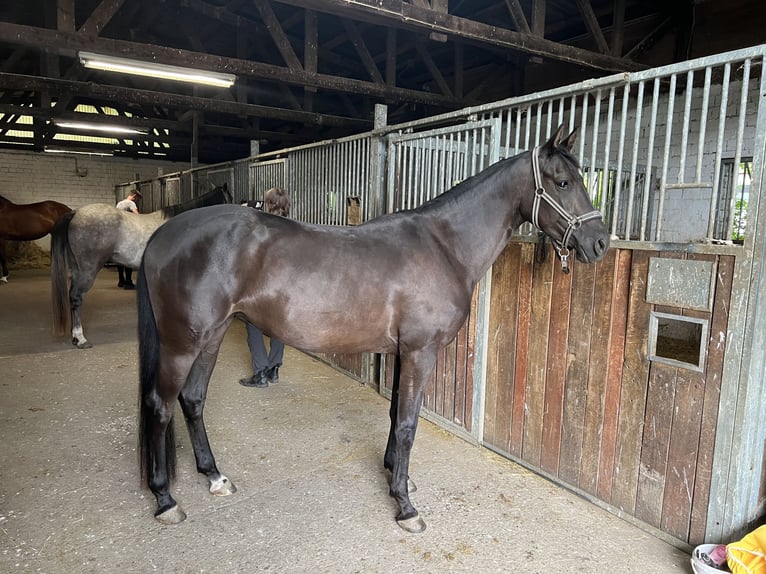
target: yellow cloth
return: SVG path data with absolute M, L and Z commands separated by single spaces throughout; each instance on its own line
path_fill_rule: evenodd
M 732 573 L 737 574 L 766 574 L 766 524 L 751 532 L 740 540 L 727 545 L 727 562 Z

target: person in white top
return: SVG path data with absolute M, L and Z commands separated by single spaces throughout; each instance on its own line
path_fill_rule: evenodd
M 137 214 L 139 213 L 136 201 L 142 197 L 141 193 L 136 189 L 130 191 L 127 197 L 116 204 L 116 208 L 122 210 Z M 134 290 L 135 286 L 132 280 L 132 269 L 119 265 L 117 265 L 119 278 L 118 283 L 118 287 L 128 290 Z

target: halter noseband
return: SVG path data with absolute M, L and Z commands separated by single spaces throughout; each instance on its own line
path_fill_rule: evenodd
M 574 231 L 580 228 L 583 223 L 591 219 L 602 218 L 602 214 L 597 210 L 578 216 L 573 216 L 554 198 L 544 189 L 539 164 L 539 152 L 540 146 L 536 146 L 532 152 L 532 164 L 535 183 L 535 195 L 532 210 L 532 222 L 537 228 L 541 229 L 538 221 L 538 217 L 541 200 L 545 201 L 552 208 L 567 222 L 567 227 L 560 242 L 551 238 L 561 263 L 563 273 L 569 273 L 568 258 L 569 254 L 568 243 Z

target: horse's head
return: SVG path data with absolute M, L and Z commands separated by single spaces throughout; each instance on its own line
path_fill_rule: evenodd
M 576 134 L 576 130 L 565 137 L 563 123 L 549 141 L 531 151 L 531 167 L 534 180 L 534 192 L 521 203 L 524 216 L 553 240 L 565 271 L 569 270 L 566 264 L 570 249 L 574 249 L 578 260 L 585 262 L 594 262 L 604 258 L 609 246 L 611 236 L 603 222 L 601 213 L 593 208 L 577 162 L 572 153 Z
M 228 184 L 225 182 L 221 185 L 213 188 L 212 192 L 217 192 L 221 194 L 224 203 L 230 204 L 233 203 L 233 197 L 231 193 L 228 188 Z

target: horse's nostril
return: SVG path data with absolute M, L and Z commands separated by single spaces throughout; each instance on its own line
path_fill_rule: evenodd
M 603 239 L 598 239 L 596 243 L 595 250 L 597 255 L 601 255 L 605 253 L 608 248 L 608 243 Z

